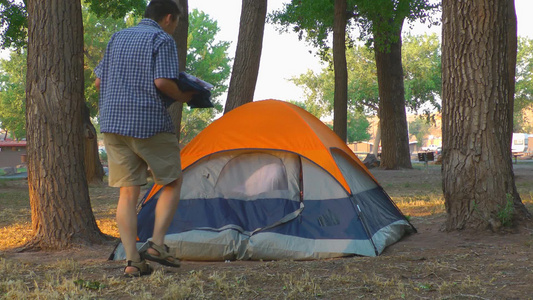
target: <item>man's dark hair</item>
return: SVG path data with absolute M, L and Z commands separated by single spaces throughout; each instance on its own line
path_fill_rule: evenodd
M 172 0 L 153 0 L 148 4 L 143 17 L 151 19 L 159 23 L 163 18 L 169 14 L 171 14 L 174 21 L 178 17 L 181 12 L 177 4 Z

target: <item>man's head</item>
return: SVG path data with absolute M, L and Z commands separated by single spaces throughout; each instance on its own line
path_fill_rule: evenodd
M 181 12 L 177 4 L 172 0 L 152 0 L 148 5 L 145 11 L 144 17 L 151 19 L 157 22 L 167 33 L 172 34 L 177 26 L 179 16 Z

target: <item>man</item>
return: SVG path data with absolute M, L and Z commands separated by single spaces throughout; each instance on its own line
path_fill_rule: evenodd
M 181 186 L 181 169 L 178 142 L 173 132 L 174 128 L 163 97 L 184 103 L 191 99 L 193 92 L 182 92 L 173 80 L 179 77 L 176 45 L 171 35 L 176 28 L 180 11 L 176 3 L 171 0 L 152 0 L 146 8 L 144 19 L 136 26 L 115 33 L 110 40 L 103 58 L 95 70 L 97 78 L 95 84 L 100 93 L 99 105 L 101 130 L 108 155 L 109 171 L 109 185 L 121 188 L 117 208 L 116 219 L 122 243 L 126 254 L 127 264 L 124 270 L 124 276 L 139 276 L 150 274 L 153 270 L 144 260 L 151 260 L 166 265 L 179 267 L 179 260 L 168 253 L 169 249 L 164 243 L 164 236 L 171 222 L 178 205 Z M 156 184 L 165 185 L 156 207 L 154 229 L 149 249 L 141 255 L 136 247 L 137 227 L 136 207 L 140 191 L 140 186 L 146 184 L 146 171 L 148 166 L 151 170 Z

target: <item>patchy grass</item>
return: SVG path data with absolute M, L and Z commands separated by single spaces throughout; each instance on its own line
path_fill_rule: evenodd
M 428 165 L 405 171 L 372 171 L 398 206 L 410 219 L 419 233 L 409 236 L 389 247 L 378 257 L 352 257 L 314 261 L 277 261 L 183 262 L 181 268 L 175 269 L 152 264 L 157 269 L 151 276 L 129 279 L 121 277 L 124 262 L 106 261 L 115 243 L 73 248 L 55 252 L 16 253 L 12 251 L 31 238 L 31 218 L 26 184 L 14 180 L 0 189 L 0 299 L 239 299 L 531 299 L 533 276 L 533 225 L 509 234 L 457 232 L 446 233 L 439 230 L 446 217 L 440 179 L 440 166 Z M 91 185 L 90 190 L 92 206 L 100 231 L 118 238 L 118 231 L 114 220 L 119 190 L 102 185 Z M 533 212 L 533 182 L 533 163 L 528 172 L 518 173 L 517 186 L 524 203 Z

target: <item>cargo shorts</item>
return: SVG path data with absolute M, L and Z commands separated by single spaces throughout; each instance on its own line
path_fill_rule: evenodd
M 149 167 L 156 184 L 162 185 L 166 185 L 180 178 L 181 176 L 181 170 L 180 151 L 178 141 L 174 134 L 168 133 L 159 133 L 149 138 L 144 139 L 131 137 L 110 133 L 104 133 L 104 142 L 108 158 L 109 177 L 109 186 L 116 187 L 136 186 L 145 185 L 147 182 L 147 169 Z

